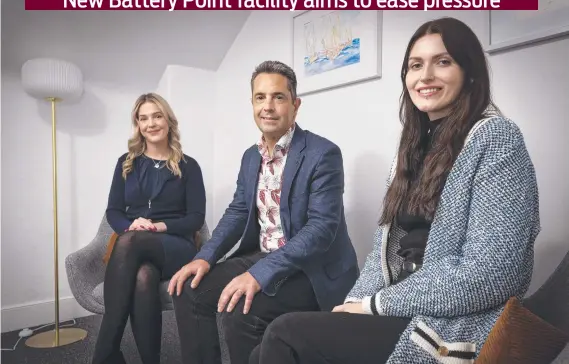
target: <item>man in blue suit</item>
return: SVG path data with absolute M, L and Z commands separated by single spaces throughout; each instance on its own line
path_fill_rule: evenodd
M 294 121 L 302 101 L 296 95 L 296 77 L 293 70 L 282 62 L 266 61 L 257 67 L 251 78 L 252 100 L 255 121 L 262 133 L 260 141 L 244 153 L 233 199 L 208 241 L 194 259 L 173 276 L 168 289 L 173 298 L 181 344 L 183 362 L 187 364 L 216 364 L 221 362 L 215 312 L 220 312 L 225 339 L 229 351 L 231 364 L 247 364 L 251 352 L 260 342 L 266 326 L 277 317 L 288 312 L 299 311 L 330 310 L 341 303 L 354 284 L 359 273 L 356 255 L 347 231 L 343 205 L 344 177 L 341 149 L 330 141 L 313 133 L 301 129 Z M 223 262 L 217 262 L 240 241 L 240 245 L 232 256 Z

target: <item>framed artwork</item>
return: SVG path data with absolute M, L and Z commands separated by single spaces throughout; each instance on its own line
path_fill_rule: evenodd
M 489 33 L 487 52 L 492 53 L 531 44 L 536 42 L 548 40 L 564 36 L 569 35 L 569 1 L 565 0 L 539 0 L 538 11 L 488 11 L 487 17 Z
M 332 10 L 301 11 L 293 17 L 293 60 L 292 65 L 298 80 L 298 94 L 303 95 L 381 77 L 382 41 L 382 11 Z

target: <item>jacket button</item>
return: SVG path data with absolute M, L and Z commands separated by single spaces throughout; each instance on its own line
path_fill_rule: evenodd
M 440 346 L 438 349 L 438 353 L 442 356 L 448 356 L 449 352 L 448 348 L 444 346 Z

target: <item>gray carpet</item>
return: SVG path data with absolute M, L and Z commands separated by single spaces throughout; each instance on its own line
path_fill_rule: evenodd
M 15 351 L 1 351 L 1 364 L 89 364 L 93 351 L 102 316 L 95 315 L 77 319 L 77 327 L 87 330 L 88 336 L 82 341 L 57 348 L 44 349 L 30 348 L 25 345 L 25 339 L 20 340 Z M 163 331 L 161 364 L 177 364 L 181 363 L 177 328 L 173 311 L 163 312 Z M 128 364 L 141 363 L 130 327 L 127 325 L 122 344 L 122 351 Z M 12 348 L 18 339 L 18 331 L 9 332 L 1 334 L 1 342 L 2 348 Z M 38 332 L 54 329 L 52 325 Z

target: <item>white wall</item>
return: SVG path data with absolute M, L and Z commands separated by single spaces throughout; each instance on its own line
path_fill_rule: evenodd
M 559 41 L 497 55 L 491 58 L 495 99 L 505 114 L 520 125 L 536 168 L 540 197 L 540 215 L 543 229 L 538 238 L 536 245 L 536 260 L 532 290 L 536 289 L 551 273 L 569 249 L 569 233 L 566 228 L 569 217 L 569 191 L 566 186 L 569 175 L 569 146 L 566 141 L 569 136 L 569 115 L 567 111 L 567 102 L 569 98 L 569 69 L 559 66 L 559 60 L 569 58 L 569 38 Z
M 52 200 L 51 117 L 49 104 L 37 101 L 26 94 L 21 86 L 19 75 L 2 73 L 2 80 L 2 218 L 1 245 L 2 253 L 2 332 L 54 321 L 53 239 Z M 68 254 L 84 246 L 93 239 L 106 207 L 108 192 L 117 158 L 126 151 L 127 139 L 131 132 L 130 121 L 131 107 L 141 90 L 91 83 L 85 83 L 85 95 L 77 104 L 60 104 L 57 110 L 58 196 L 60 311 L 62 320 L 88 314 L 77 305 L 70 292 L 65 271 L 64 260 Z
M 215 99 L 215 72 L 190 67 L 178 66 L 168 66 L 158 86 L 158 91 L 168 100 L 178 119 L 181 136 L 182 147 L 185 154 L 195 159 L 201 167 L 206 189 L 206 221 L 211 232 L 213 225 L 213 210 L 214 192 L 212 188 L 214 179 L 213 146 L 214 125 L 217 121 L 215 114 L 216 110 L 214 105 Z
M 408 40 L 418 26 L 429 19 L 443 16 L 454 16 L 468 23 L 482 40 L 487 36 L 483 12 L 427 12 L 389 11 L 383 13 L 383 75 L 381 79 L 304 97 L 297 121 L 301 127 L 327 137 L 339 145 L 343 151 L 346 176 L 345 206 L 349 232 L 357 250 L 360 264 L 371 249 L 372 235 L 375 230 L 390 162 L 393 157 L 400 130 L 398 118 L 398 101 L 401 90 L 399 75 L 402 60 Z M 541 284 L 566 252 L 569 236 L 563 224 L 569 217 L 569 192 L 563 186 L 568 177 L 569 157 L 568 148 L 563 144 L 568 135 L 566 104 L 568 95 L 569 71 L 558 63 L 567 58 L 569 38 L 556 42 L 496 55 L 490 58 L 494 76 L 493 86 L 496 100 L 505 113 L 516 121 L 523 130 L 539 176 L 543 229 L 536 246 L 536 269 L 532 289 Z M 217 93 L 218 121 L 215 125 L 214 188 L 214 222 L 218 221 L 231 199 L 243 150 L 258 140 L 260 134 L 253 121 L 250 100 L 250 76 L 256 64 L 270 58 L 292 64 L 292 21 L 290 12 L 257 11 L 252 13 L 217 71 Z
M 52 322 L 54 318 L 53 242 L 51 159 L 51 117 L 49 105 L 35 100 L 24 93 L 18 74 L 2 73 L 2 117 L 3 121 L 2 146 L 2 246 L 2 332 Z M 106 206 L 109 188 L 117 158 L 127 151 L 127 140 L 131 133 L 130 114 L 134 101 L 141 93 L 151 91 L 140 87 L 118 87 L 108 84 L 102 85 L 87 81 L 83 98 L 74 105 L 60 104 L 57 112 L 59 254 L 60 316 L 62 320 L 90 314 L 78 306 L 70 292 L 63 260 L 67 255 L 88 244 L 95 235 Z M 171 105 L 178 118 L 184 152 L 196 159 L 202 168 L 207 196 L 207 223 L 212 226 L 213 196 L 211 187 L 213 183 L 213 108 L 215 79 L 214 72 L 179 66 L 168 66 L 156 88 Z
M 1 191 L 2 195 L 1 263 L 2 269 L 2 332 L 53 321 L 53 256 L 51 170 L 51 136 L 49 107 L 27 96 L 21 88 L 18 73 L 2 71 Z M 184 151 L 199 162 L 203 170 L 207 195 L 207 220 L 210 230 L 214 228 L 233 195 L 242 152 L 260 137 L 253 120 L 250 99 L 250 75 L 256 65 L 267 58 L 291 62 L 291 13 L 281 11 L 253 12 L 223 61 L 217 73 L 186 67 L 168 66 L 156 88 L 170 102 L 179 119 Z M 346 174 L 345 204 L 350 233 L 361 261 L 370 249 L 388 170 L 400 129 L 397 114 L 400 89 L 399 68 L 408 39 L 418 25 L 429 18 L 449 14 L 467 21 L 481 37 L 486 36 L 482 12 L 390 12 L 384 12 L 383 77 L 377 80 L 305 97 L 298 118 L 301 127 L 330 138 L 343 149 Z M 568 118 L 565 108 L 569 70 L 560 66 L 569 48 L 569 38 L 533 47 L 492 56 L 495 98 L 501 108 L 521 126 L 537 168 L 541 192 L 543 231 L 537 242 L 536 271 L 533 288 L 541 284 L 566 252 L 568 233 L 562 228 L 569 215 L 569 193 L 564 187 L 569 167 L 565 140 L 568 134 Z M 140 93 L 147 92 L 145 77 L 141 76 L 142 83 L 133 82 L 122 87 L 93 78 L 87 79 L 85 96 L 77 105 L 60 105 L 58 116 L 60 282 L 61 320 L 85 314 L 72 299 L 65 275 L 64 257 L 87 244 L 94 236 L 104 211 L 113 170 L 117 157 L 126 151 L 126 141 L 130 133 L 130 113 L 133 102 Z
M 247 10 L 211 11 L 178 11 L 172 12 L 156 10 L 106 11 L 85 11 L 81 12 L 57 11 L 26 11 L 23 1 L 6 0 L 2 2 L 3 25 L 2 48 L 5 52 L 2 59 L 2 71 L 18 72 L 22 63 L 33 57 L 43 56 L 60 57 L 75 63 L 85 71 L 87 78 L 117 84 L 141 85 L 147 89 L 154 88 L 168 64 L 177 64 L 212 70 L 216 70 L 223 57 L 249 14 Z
M 156 90 L 167 98 L 179 118 L 184 151 L 198 160 L 203 170 L 208 196 L 207 221 L 212 224 L 213 145 L 211 107 L 214 83 L 213 72 L 166 65 L 179 63 L 216 68 L 249 12 L 184 12 L 173 14 L 138 12 L 91 12 L 72 15 L 67 12 L 52 12 L 45 14 L 26 12 L 22 2 L 3 3 L 2 66 L 2 183 L 1 277 L 2 281 L 2 332 L 52 322 L 54 318 L 53 239 L 51 169 L 51 123 L 49 106 L 30 98 L 21 88 L 19 71 L 24 60 L 40 56 L 58 57 L 74 62 L 82 69 L 85 79 L 85 96 L 75 105 L 62 104 L 58 109 L 59 255 L 60 311 L 62 320 L 87 314 L 72 298 L 65 272 L 64 261 L 68 254 L 88 244 L 95 235 L 105 209 L 113 171 L 118 157 L 127 150 L 127 138 L 131 135 L 130 112 L 135 99 L 142 93 Z M 140 25 L 151 20 L 160 26 L 160 32 L 149 31 L 143 39 L 139 39 Z M 72 27 L 80 23 L 80 32 L 65 32 L 65 24 Z M 201 49 L 207 44 L 209 51 L 196 54 L 190 50 Z M 202 31 L 206 36 L 188 36 Z M 101 21 L 109 25 L 101 30 Z M 164 34 L 168 34 L 168 42 L 163 42 Z

